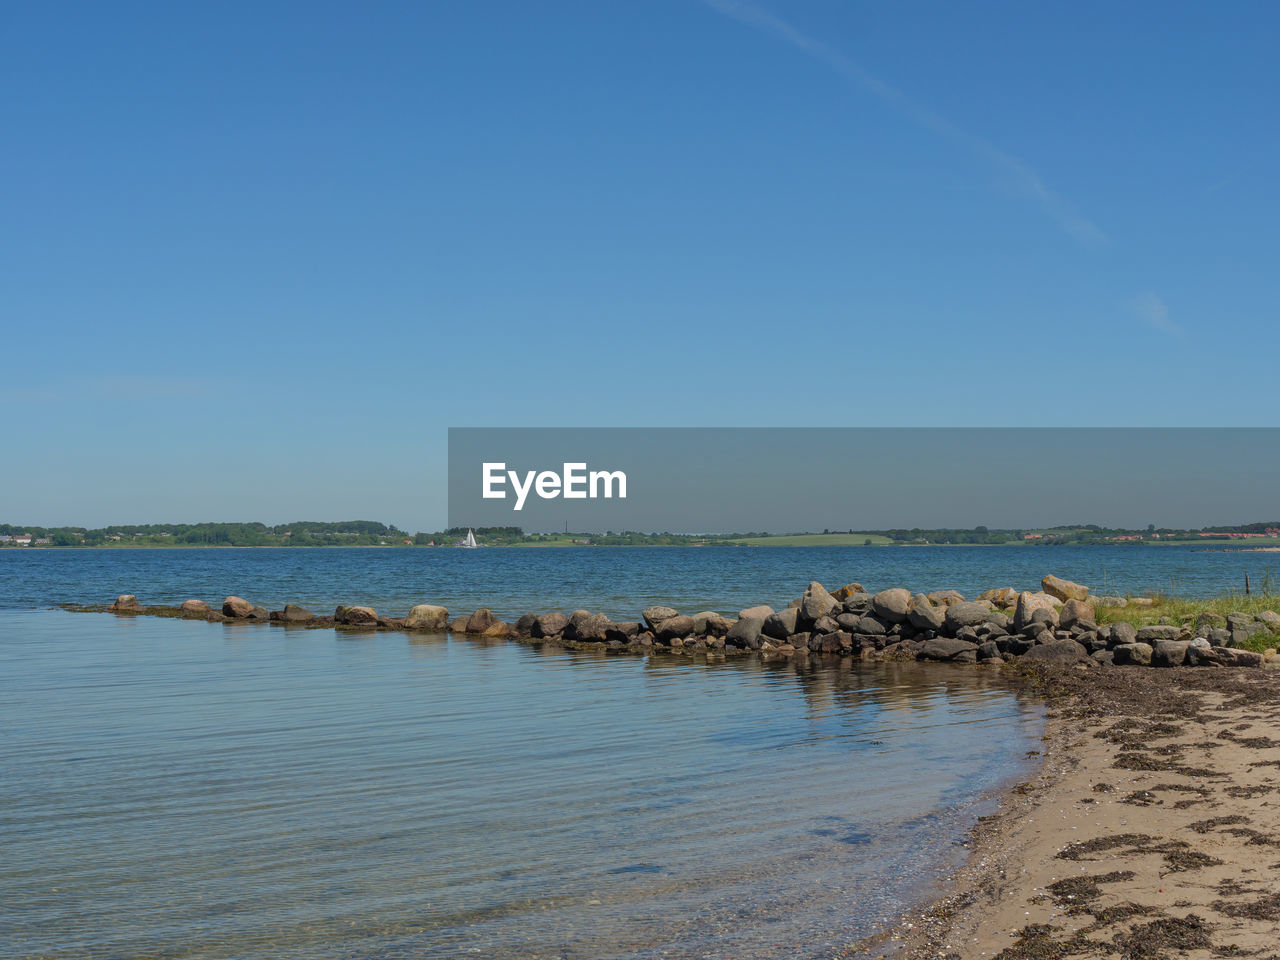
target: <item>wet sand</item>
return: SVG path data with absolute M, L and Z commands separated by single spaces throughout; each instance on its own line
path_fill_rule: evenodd
M 949 882 L 951 893 L 922 915 L 908 918 L 869 954 L 913 958 L 1041 958 L 1280 957 L 1280 670 L 1119 668 L 1087 671 L 1018 665 L 1012 672 L 1050 698 L 1043 766 L 1035 778 L 1007 793 L 999 812 L 981 821 L 970 836 L 970 862 Z

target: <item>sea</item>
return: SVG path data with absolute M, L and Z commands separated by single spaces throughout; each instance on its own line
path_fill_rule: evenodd
M 1269 581 L 1268 555 L 1167 548 L 756 548 L 0 550 L 0 955 L 8 958 L 504 958 L 599 960 L 610 958 L 833 958 L 883 955 L 875 937 L 935 895 L 965 855 L 964 835 L 1001 790 L 1032 774 L 1043 729 L 1042 707 L 986 669 L 931 665 L 575 652 L 441 634 L 356 633 L 69 612 L 59 605 L 103 603 L 132 592 L 146 605 L 239 595 L 273 609 L 291 601 L 325 613 L 340 603 L 360 603 L 400 616 L 414 603 L 442 603 L 457 615 L 486 605 L 500 616 L 583 608 L 630 620 L 651 604 L 730 613 L 757 602 L 783 606 L 811 581 L 976 592 L 996 585 L 1033 589 L 1047 572 L 1088 584 L 1097 592 L 1215 594 Z

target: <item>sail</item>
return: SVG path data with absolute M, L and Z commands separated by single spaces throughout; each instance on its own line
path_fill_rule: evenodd
M 471 529 L 469 529 L 464 545 L 469 548 L 473 548 L 478 546 L 477 542 Z

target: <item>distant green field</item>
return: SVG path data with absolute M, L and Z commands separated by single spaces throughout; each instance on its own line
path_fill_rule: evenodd
M 886 545 L 894 543 L 888 538 L 880 535 L 858 533 L 850 534 L 812 534 L 735 539 L 728 542 L 744 545 L 779 546 L 862 546 L 869 540 L 872 545 Z

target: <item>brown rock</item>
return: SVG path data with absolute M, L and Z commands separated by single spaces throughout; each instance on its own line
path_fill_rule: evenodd
M 1014 616 L 1013 625 L 1015 632 L 1020 631 L 1032 621 L 1032 617 L 1036 610 L 1046 610 L 1050 614 L 1052 623 L 1056 624 L 1058 620 L 1057 610 L 1049 597 L 1043 594 L 1035 594 L 1025 591 L 1019 594 Z
M 366 606 L 338 606 L 335 611 L 333 620 L 337 624 L 351 626 L 376 626 L 379 618 L 373 608 Z
M 867 593 L 861 583 L 853 582 L 837 589 L 832 595 L 837 601 L 844 602 L 854 595 L 857 594 Z
M 498 618 L 487 608 L 480 608 L 474 612 L 468 620 L 464 633 L 482 634 L 490 627 L 499 622 Z
M 118 596 L 115 602 L 108 608 L 110 612 L 135 611 L 139 609 L 139 603 L 135 595 L 127 594 Z
M 1086 601 L 1075 599 L 1069 599 L 1064 603 L 1059 616 L 1059 628 L 1068 630 L 1077 623 L 1084 621 L 1091 623 L 1096 623 L 1096 613 L 1093 605 Z
M 1052 575 L 1046 575 L 1042 581 L 1042 588 L 1044 592 L 1063 601 L 1074 599 L 1083 601 L 1088 599 L 1089 588 L 1080 584 L 1065 580 Z
M 237 596 L 227 596 L 222 606 L 223 615 L 229 618 L 247 618 L 254 612 L 254 605 L 244 599 Z
M 442 606 L 427 604 L 419 604 L 412 607 L 408 614 L 404 619 L 405 630 L 431 632 L 441 632 L 447 628 L 448 620 L 448 609 Z

